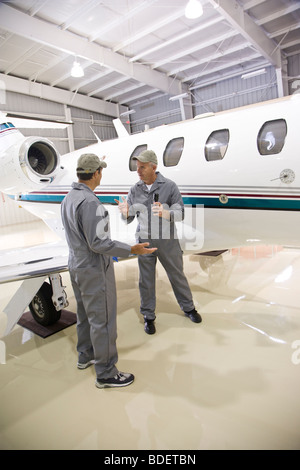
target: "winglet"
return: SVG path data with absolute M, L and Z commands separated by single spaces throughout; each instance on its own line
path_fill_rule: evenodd
M 123 124 L 119 118 L 113 120 L 113 123 L 115 127 L 115 129 L 117 133 L 118 137 L 127 137 L 130 135 Z

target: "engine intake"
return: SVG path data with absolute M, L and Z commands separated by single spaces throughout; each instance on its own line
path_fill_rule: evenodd
M 19 155 L 21 168 L 27 177 L 31 179 L 34 177 L 38 177 L 41 183 L 52 181 L 55 175 L 55 171 L 59 165 L 60 161 L 60 156 L 51 142 L 46 139 L 39 139 L 35 137 L 27 138 L 21 146 Z
M 42 189 L 51 183 L 64 173 L 63 169 L 60 166 L 60 154 L 49 139 L 38 137 L 31 137 L 25 138 L 18 131 L 10 137 L 14 137 L 14 143 L 6 148 L 1 157 L 0 189 L 7 194 L 18 194 L 22 192 L 29 192 Z

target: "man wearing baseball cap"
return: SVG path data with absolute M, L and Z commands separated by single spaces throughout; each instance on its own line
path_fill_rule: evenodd
M 118 359 L 116 343 L 117 334 L 116 317 L 116 289 L 112 256 L 127 258 L 131 254 L 151 254 L 156 248 L 146 248 L 150 243 L 143 243 L 132 246 L 109 238 L 109 215 L 93 191 L 100 184 L 102 176 L 102 170 L 107 167 L 106 162 L 93 153 L 87 153 L 80 156 L 77 163 L 77 172 L 78 182 L 74 182 L 70 191 L 64 199 L 61 206 L 62 220 L 69 249 L 69 259 L 68 263 L 71 281 L 77 303 L 77 333 L 78 369 L 85 369 L 94 363 L 96 374 L 96 384 L 98 388 L 127 386 L 135 380 L 133 374 L 120 372 L 116 366 Z
M 175 182 L 164 177 L 161 173 L 156 171 L 158 160 L 154 150 L 144 150 L 140 155 L 132 158 L 137 160 L 137 172 L 140 179 L 128 192 L 127 202 L 124 197 L 118 207 L 128 223 L 132 222 L 136 215 L 138 220 L 137 237 L 140 242 L 151 242 L 151 246 L 156 247 L 157 251 L 153 253 L 143 255 L 138 257 L 140 276 L 139 283 L 141 307 L 140 311 L 144 318 L 144 329 L 147 334 L 154 334 L 156 330 L 154 322 L 155 318 L 156 297 L 155 290 L 155 274 L 157 257 L 166 271 L 179 306 L 188 318 L 195 323 L 199 323 L 203 320 L 196 310 L 193 301 L 192 294 L 183 270 L 183 262 L 182 251 L 176 233 L 175 222 L 183 220 L 184 214 L 184 206 L 180 192 Z M 161 223 L 157 225 L 157 217 Z M 140 208 L 145 205 L 145 210 Z

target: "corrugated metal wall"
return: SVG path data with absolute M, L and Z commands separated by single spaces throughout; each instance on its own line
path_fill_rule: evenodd
M 65 107 L 63 104 L 11 92 L 6 92 L 6 103 L 1 106 L 1 111 L 5 112 L 23 114 L 23 115 L 40 116 L 41 118 L 65 121 L 70 119 L 74 123 L 72 126 L 74 141 L 74 149 L 76 150 L 96 142 L 96 138 L 91 130 L 91 126 L 95 133 L 103 140 L 111 139 L 116 137 L 116 133 L 112 121 L 113 118 L 102 114 L 79 109 L 72 106 L 68 107 L 69 115 L 67 118 Z M 34 135 L 41 136 L 48 138 L 53 142 L 60 154 L 68 153 L 70 149 L 67 129 L 20 129 L 25 136 L 30 136 Z
M 117 135 L 114 126 L 112 122 L 113 118 L 105 115 L 76 108 L 70 106 L 71 118 L 74 123 L 73 128 L 75 150 L 88 146 L 96 142 L 96 139 L 91 129 L 92 129 L 101 140 L 106 140 L 116 138 Z
M 165 95 L 148 102 L 141 103 L 140 105 L 135 105 L 134 108 L 136 112 L 132 115 L 131 124 L 131 129 L 132 133 L 141 132 L 145 130 L 145 125 L 149 126 L 149 128 L 153 128 L 162 125 L 180 121 L 181 119 L 181 113 L 178 101 L 169 101 L 169 95 Z
M 267 67 L 264 74 L 249 78 L 243 79 L 239 76 L 199 89 L 192 90 L 194 102 L 195 115 L 211 112 L 215 112 L 222 111 L 272 99 L 278 97 L 277 89 L 276 70 L 272 67 Z
M 46 119 L 60 120 L 64 121 L 66 119 L 63 105 L 58 103 L 34 97 L 7 91 L 6 94 L 6 103 L 1 105 L 1 111 L 5 112 L 29 115 L 39 116 Z M 68 138 L 66 129 L 20 129 L 24 136 L 30 136 L 34 135 L 38 136 L 42 136 L 51 140 L 61 154 L 69 152 Z
M 192 100 L 193 106 L 193 116 L 209 112 L 216 112 L 243 106 L 249 104 L 269 100 L 278 97 L 276 73 L 274 67 L 265 67 L 266 73 L 252 78 L 244 79 L 239 76 L 200 88 L 191 87 Z M 132 116 L 132 121 L 131 128 L 133 133 L 143 131 L 146 124 L 151 128 L 161 125 L 180 121 L 182 119 L 180 107 L 178 100 L 170 101 L 167 95 L 139 105 L 134 105 L 135 112 Z

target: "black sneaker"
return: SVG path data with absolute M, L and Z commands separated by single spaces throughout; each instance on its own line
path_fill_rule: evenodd
M 120 372 L 112 378 L 104 379 L 97 379 L 95 383 L 96 387 L 98 388 L 119 387 L 123 387 L 131 384 L 134 380 L 134 375 L 129 373 L 126 373 Z
M 147 334 L 152 335 L 150 334 L 155 334 L 156 330 L 154 322 L 154 320 L 152 320 L 144 319 L 144 330 Z
M 185 312 L 185 316 L 189 317 L 191 321 L 196 322 L 194 323 L 199 323 L 203 320 L 202 319 L 200 315 L 196 310 L 195 308 L 189 312 Z

